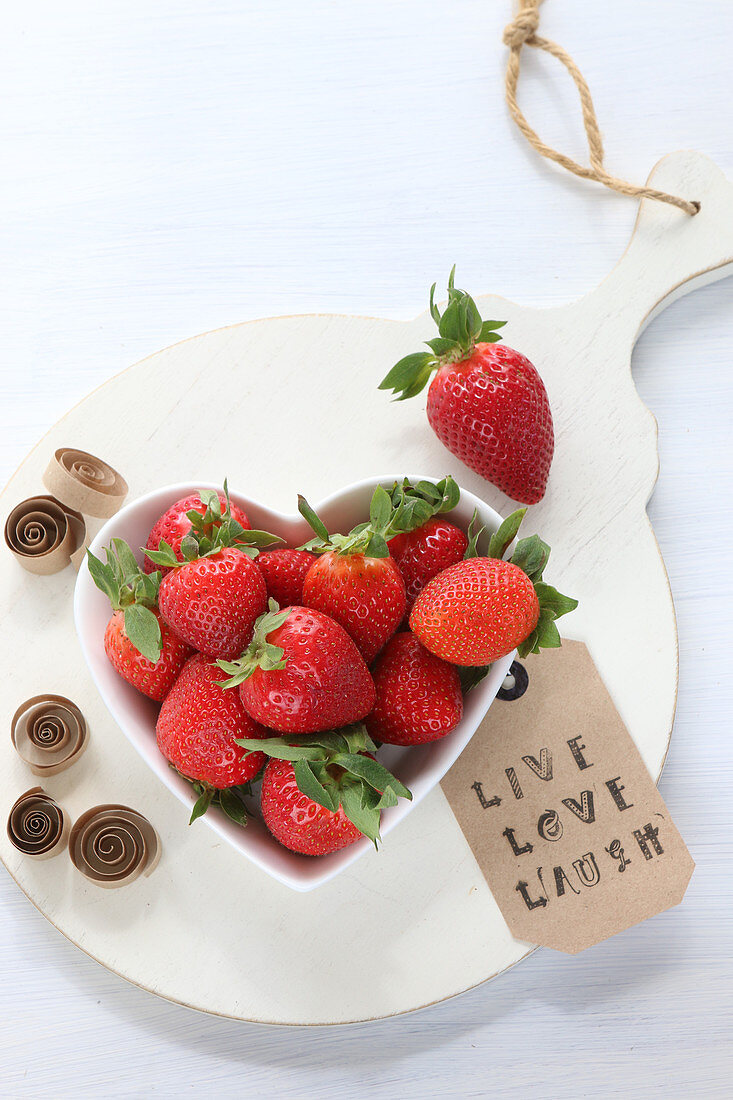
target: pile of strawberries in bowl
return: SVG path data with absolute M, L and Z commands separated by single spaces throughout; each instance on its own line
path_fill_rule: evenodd
M 510 561 L 503 560 L 516 538 L 525 510 L 515 512 L 488 535 L 476 510 L 467 524 L 458 485 L 449 476 L 438 482 L 401 479 L 376 484 L 361 520 L 347 532 L 331 531 L 302 496 L 298 512 L 313 535 L 290 546 L 285 524 L 279 534 L 253 528 L 250 513 L 225 491 L 201 489 L 171 503 L 153 522 L 143 548 L 114 536 L 103 549 L 96 542 L 88 554 L 89 575 L 113 606 L 102 638 L 106 660 L 131 687 L 154 702 L 156 748 L 174 772 L 194 786 L 193 820 L 214 805 L 240 827 L 248 822 L 254 804 L 271 836 L 293 854 L 326 857 L 366 838 L 378 844 L 382 813 L 413 796 L 404 781 L 385 766 L 391 745 L 407 750 L 437 746 L 461 726 L 468 693 L 509 656 L 560 644 L 555 620 L 576 605 L 542 580 L 549 549 L 536 535 L 516 541 Z

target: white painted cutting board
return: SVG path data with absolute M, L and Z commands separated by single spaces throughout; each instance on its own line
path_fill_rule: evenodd
M 92 729 L 89 750 L 72 769 L 46 784 L 74 818 L 95 802 L 124 802 L 146 813 L 161 833 L 164 855 L 154 875 L 118 892 L 100 891 L 83 881 L 65 856 L 40 864 L 19 858 L 0 835 L 0 855 L 24 891 L 62 932 L 105 965 L 153 992 L 204 1010 L 245 1019 L 300 1023 L 341 1022 L 404 1011 L 458 993 L 521 959 L 530 947 L 512 940 L 440 791 L 433 793 L 389 838 L 385 847 L 313 894 L 295 894 L 244 862 L 208 829 L 187 827 L 185 810 L 145 767 L 106 713 L 83 665 L 71 617 L 72 570 L 49 578 L 31 577 L 5 555 L 0 577 L 2 700 L 5 729 L 19 701 L 44 691 L 69 695 L 83 708 Z M 504 339 L 528 354 L 546 380 L 557 428 L 557 449 L 546 499 L 528 515 L 527 530 L 539 530 L 554 548 L 547 578 L 582 601 L 565 630 L 586 640 L 650 769 L 658 775 L 666 753 L 674 710 L 677 668 L 674 614 L 665 571 L 644 510 L 657 474 L 656 424 L 635 393 L 629 366 L 634 340 L 646 320 L 667 300 L 733 267 L 733 189 L 706 158 L 687 152 L 666 158 L 652 173 L 657 186 L 703 202 L 696 218 L 646 202 L 628 252 L 605 282 L 581 301 L 559 309 L 529 310 L 497 298 L 479 298 L 482 315 L 508 320 Z M 455 462 L 428 429 L 420 400 L 393 406 L 375 387 L 391 364 L 432 334 L 428 313 L 409 323 L 323 315 L 262 320 L 198 336 L 141 362 L 97 390 L 54 427 L 25 461 L 2 495 L 3 512 L 41 488 L 41 475 L 55 447 L 73 445 L 100 454 L 124 473 L 133 495 L 178 479 L 230 480 L 276 508 L 291 509 L 297 490 L 317 499 L 340 485 L 383 469 L 409 467 L 455 476 L 502 512 L 512 507 L 508 499 Z M 2 812 L 33 782 L 5 737 L 0 743 Z

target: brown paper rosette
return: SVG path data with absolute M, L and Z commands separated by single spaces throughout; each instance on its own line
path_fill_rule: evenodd
M 149 875 L 156 868 L 160 855 L 160 842 L 157 832 L 144 816 L 128 807 L 117 805 L 101 805 L 88 810 L 74 823 L 69 842 L 71 861 L 86 878 L 103 888 L 117 888 L 131 883 L 142 874 Z
M 85 719 L 78 707 L 69 699 L 56 695 L 44 695 L 28 699 L 16 710 L 11 723 L 11 735 L 14 747 L 34 774 L 43 777 L 59 773 L 76 761 L 86 747 L 88 731 Z
M 43 482 L 47 489 L 67 507 L 92 516 L 105 519 L 109 518 L 117 512 L 128 493 L 128 486 L 124 478 L 111 466 L 94 455 L 72 448 L 61 448 L 56 451 L 43 476 Z
M 30 572 L 39 575 L 50 575 L 66 567 L 83 549 L 85 537 L 85 525 L 83 517 L 78 511 L 66 506 L 51 496 L 36 496 L 25 500 L 16 506 L 8 516 L 5 527 L 5 540 L 8 547 L 22 566 Z
M 14 804 L 9 815 L 7 825 L 7 834 L 14 847 L 24 855 L 38 859 L 46 859 L 58 854 L 66 845 L 69 832 L 69 822 L 67 816 L 58 804 L 39 786 L 25 792 Z

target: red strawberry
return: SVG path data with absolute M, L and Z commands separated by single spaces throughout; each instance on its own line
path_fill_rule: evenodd
M 354 642 L 340 625 L 322 613 L 299 605 L 279 612 L 275 602 L 271 600 L 269 612 L 257 620 L 251 645 L 239 661 L 219 663 L 232 677 L 225 683 L 227 687 L 239 686 L 242 703 L 252 718 L 273 729 L 295 733 L 310 733 L 332 729 L 362 719 L 374 705 L 375 695 L 373 680 Z
M 492 346 L 501 339 L 496 332 L 505 322 L 483 322 L 471 297 L 453 286 L 454 268 L 449 279 L 449 302 L 442 317 L 434 303 L 434 285 L 430 297 L 431 313 L 439 328 L 440 336 L 427 342 L 432 351 L 409 355 L 395 365 L 379 386 L 391 390 L 402 400 L 421 392 L 433 371 L 438 371 L 429 388 L 427 407 L 428 420 L 441 442 L 459 459 L 511 497 L 530 505 L 543 498 L 554 448 L 553 424 L 547 393 L 537 370 L 524 355 L 508 347 Z
M 144 575 L 128 544 L 120 539 L 113 539 L 111 547 L 106 549 L 106 564 L 87 551 L 88 568 L 95 583 L 110 599 L 114 612 L 106 627 L 104 641 L 106 655 L 118 673 L 134 687 L 156 701 L 162 700 L 174 682 L 192 651 L 189 646 L 162 622 L 157 606 L 160 572 Z
M 262 752 L 245 752 L 235 743 L 237 738 L 258 739 L 269 735 L 244 710 L 236 692 L 222 690 L 221 683 L 226 677 L 219 667 L 197 653 L 187 663 L 162 705 L 156 727 L 157 744 L 162 754 L 183 776 L 212 788 L 221 789 L 243 784 L 252 779 L 267 761 Z
M 324 553 L 312 566 L 306 576 L 303 588 L 303 600 L 307 606 L 324 612 L 343 626 L 355 642 L 367 663 L 371 662 L 402 621 L 406 608 L 405 585 L 398 567 L 390 557 L 375 558 L 359 554 L 342 555 L 336 551 Z
M 375 740 L 396 745 L 417 745 L 443 738 L 456 727 L 463 714 L 463 700 L 459 676 L 455 668 L 428 651 L 412 632 L 397 633 L 389 642 L 375 664 L 373 672 L 377 696 L 375 707 L 365 721 L 370 736 Z
M 334 812 L 320 805 L 299 790 L 296 782 L 293 764 L 287 760 L 271 759 L 266 766 L 262 782 L 261 799 L 261 812 L 266 825 L 275 838 L 288 849 L 304 855 L 318 856 L 332 853 L 359 840 L 363 833 L 346 817 L 342 805 Z
M 253 752 L 263 751 L 272 758 L 268 764 L 263 779 L 261 807 L 264 819 L 274 836 L 288 848 L 307 855 L 323 855 L 337 850 L 365 835 L 378 845 L 382 808 L 397 805 L 399 797 L 412 798 L 410 791 L 373 757 L 374 746 L 362 722 L 312 738 L 275 738 L 264 740 L 241 740 L 237 743 Z
M 430 581 L 416 600 L 410 618 L 410 626 L 426 648 L 443 659 L 462 666 L 484 666 L 519 647 L 520 655 L 538 651 L 542 647 L 557 647 L 562 643 L 554 620 L 577 607 L 577 601 L 561 594 L 541 580 L 550 549 L 536 536 L 519 541 L 511 561 L 500 560 L 515 535 L 525 511 L 521 510 L 506 519 L 489 544 L 489 557 L 473 557 L 449 567 Z
M 180 557 L 180 549 L 183 538 L 191 531 L 192 524 L 189 512 L 194 512 L 202 517 L 210 535 L 212 526 L 220 524 L 229 507 L 229 515 L 244 529 L 250 529 L 250 523 L 246 513 L 235 504 L 229 502 L 224 492 L 215 493 L 219 503 L 219 516 L 212 514 L 211 502 L 207 505 L 198 492 L 179 500 L 169 507 L 156 522 L 151 531 L 146 544 L 146 549 L 156 551 L 163 540 L 170 545 L 176 557 Z M 157 566 L 148 558 L 144 566 L 145 572 L 153 572 Z M 161 567 L 161 573 L 168 572 L 168 567 Z
M 317 535 L 303 547 L 321 555 L 306 574 L 303 589 L 303 604 L 323 612 L 341 624 L 355 641 L 366 661 L 370 663 L 402 621 L 406 607 L 405 585 L 399 570 L 389 554 L 386 538 L 398 532 L 394 525 L 398 512 L 386 490 L 378 485 L 371 500 L 369 522 L 358 525 L 347 535 L 331 534 L 303 496 L 299 496 L 299 509 Z
M 461 665 L 486 665 L 510 652 L 533 631 L 539 619 L 540 605 L 532 582 L 520 568 L 510 563 L 487 558 L 473 558 L 450 567 L 429 582 L 415 603 L 410 618 L 410 627 L 426 647 L 445 660 Z
M 464 532 L 446 519 L 435 517 L 412 532 L 397 535 L 388 542 L 390 554 L 397 564 L 405 583 L 408 614 L 416 598 L 430 579 L 445 568 L 462 560 L 468 545 L 468 538 Z
M 315 560 L 315 556 L 309 552 L 290 548 L 279 548 L 260 554 L 257 563 L 266 581 L 268 597 L 274 599 L 281 608 L 303 604 L 303 581 L 310 567 Z
M 160 584 L 159 599 L 160 614 L 172 630 L 207 657 L 233 659 L 249 644 L 255 621 L 267 608 L 267 590 L 264 578 L 257 565 L 242 551 L 234 547 L 225 547 L 211 555 L 193 559 L 171 569 Z
M 105 653 L 117 672 L 135 688 L 158 703 L 164 699 L 179 675 L 186 661 L 192 654 L 192 648 L 175 635 L 161 619 L 156 609 L 150 609 L 158 621 L 161 638 L 160 656 L 155 662 L 143 656 L 131 641 L 125 629 L 125 616 L 122 610 L 115 611 L 106 628 L 104 638 Z
M 207 509 L 203 516 L 190 511 L 191 530 L 182 538 L 178 555 L 166 540 L 161 540 L 157 550 L 146 550 L 147 555 L 158 567 L 167 567 L 169 571 L 161 582 L 158 601 L 161 615 L 174 632 L 208 657 L 231 659 L 239 655 L 249 642 L 255 621 L 267 608 L 267 591 L 264 577 L 251 558 L 262 548 L 283 540 L 267 532 L 245 529 L 230 515 L 226 480 L 224 489 L 227 506 L 223 512 L 217 493 L 202 489 L 200 495 Z

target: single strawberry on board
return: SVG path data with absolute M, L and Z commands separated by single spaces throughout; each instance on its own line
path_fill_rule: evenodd
M 172 686 L 192 651 L 188 644 L 176 635 L 161 618 L 157 606 L 160 573 L 144 574 L 128 545 L 123 539 L 113 539 L 111 546 L 105 550 L 106 564 L 87 551 L 88 568 L 96 586 L 108 596 L 114 612 L 106 627 L 104 638 L 105 653 L 115 669 L 128 683 L 153 700 L 161 701 Z
M 246 713 L 236 692 L 222 690 L 222 681 L 227 678 L 219 667 L 200 654 L 194 654 L 187 663 L 163 702 L 156 725 L 156 737 L 159 750 L 182 776 L 200 785 L 201 796 L 195 805 L 191 820 L 201 815 L 216 796 L 226 813 L 234 800 L 220 799 L 215 792 L 244 785 L 253 779 L 267 762 L 263 752 L 243 752 L 237 739 L 245 738 L 252 741 L 269 736 L 270 730 L 265 730 Z
M 444 737 L 458 725 L 463 713 L 463 699 L 459 675 L 454 667 L 427 650 L 412 632 L 400 632 L 392 637 L 375 663 L 373 674 L 376 690 L 376 705 L 364 721 L 370 736 L 377 741 L 404 746 L 424 744 Z
M 316 556 L 306 551 L 290 548 L 277 548 L 261 553 L 256 561 L 266 581 L 268 596 L 276 601 L 281 608 L 303 604 L 303 583 L 306 575 Z
M 210 535 L 214 527 L 220 525 L 228 516 L 238 523 L 242 529 L 249 529 L 251 525 L 245 512 L 235 504 L 229 500 L 225 492 L 217 492 L 215 502 L 213 497 L 208 498 L 208 505 L 202 498 L 200 493 L 196 492 L 175 502 L 157 520 L 151 531 L 146 544 L 146 550 L 157 550 L 162 541 L 170 545 L 175 555 L 180 557 L 180 548 L 182 540 L 192 529 L 192 520 L 196 522 L 200 529 Z M 156 567 L 150 559 L 146 559 L 144 566 L 145 572 L 153 572 Z M 160 567 L 161 574 L 169 570 L 165 567 Z
M 280 843 L 297 853 L 313 856 L 326 855 L 345 847 L 365 835 L 377 846 L 380 839 L 381 809 L 396 805 L 400 796 L 412 800 L 411 792 L 372 756 L 376 749 L 362 722 L 315 737 L 277 738 L 262 741 L 242 740 L 239 744 L 252 751 L 263 751 L 271 758 L 266 767 L 262 784 L 261 808 L 265 824 Z
M 534 365 L 518 351 L 497 342 L 501 339 L 497 332 L 506 322 L 483 321 L 473 300 L 465 291 L 454 289 L 454 267 L 448 283 L 449 300 L 442 316 L 434 301 L 435 283 L 430 293 L 430 312 L 438 326 L 439 336 L 426 342 L 431 351 L 411 354 L 399 361 L 381 382 L 379 389 L 392 390 L 400 401 L 420 393 L 436 371 L 428 393 L 427 417 L 438 438 L 456 457 L 514 499 L 527 504 L 537 503 L 544 495 L 554 448 L 552 415 L 545 387 Z
M 438 497 L 439 487 L 429 482 L 412 485 L 407 479 L 401 484 L 396 484 L 391 493 L 393 504 L 397 505 L 401 502 L 426 500 L 433 512 L 432 516 L 410 531 L 396 535 L 388 541 L 389 552 L 397 564 L 405 582 L 408 615 L 417 596 L 431 578 L 444 569 L 462 559 L 468 545 L 468 537 L 464 531 L 441 514 L 456 508 L 460 498 L 460 490 L 452 478 L 448 477 L 439 485 L 444 488 Z
M 268 611 L 257 620 L 250 646 L 237 661 L 220 661 L 219 665 L 230 677 L 223 682 L 226 688 L 238 688 L 243 706 L 255 720 L 273 729 L 298 734 L 330 730 L 362 719 L 374 706 L 375 690 L 371 675 L 353 640 L 339 624 L 320 612 L 307 607 L 294 606 L 280 611 L 276 602 L 271 599 Z
M 240 654 L 249 642 L 255 621 L 267 608 L 267 591 L 264 577 L 252 558 L 260 548 L 282 541 L 268 532 L 244 529 L 228 514 L 210 529 L 195 525 L 180 543 L 180 557 L 164 539 L 156 551 L 147 550 L 146 554 L 155 564 L 170 569 L 160 584 L 158 599 L 160 614 L 172 630 L 200 652 L 209 657 L 232 659 Z M 215 509 L 219 506 L 218 495 L 214 491 L 201 490 L 200 495 L 206 505 Z
M 554 621 L 577 607 L 577 600 L 563 595 L 541 580 L 551 549 L 535 535 L 519 541 L 510 561 L 503 561 L 503 556 L 516 535 L 526 510 L 522 509 L 509 516 L 490 540 L 487 557 L 471 557 L 450 567 L 432 579 L 417 598 L 410 617 L 410 627 L 425 647 L 446 661 L 463 666 L 485 666 L 517 648 L 520 656 L 539 651 L 541 647 L 559 647 L 562 642 Z

